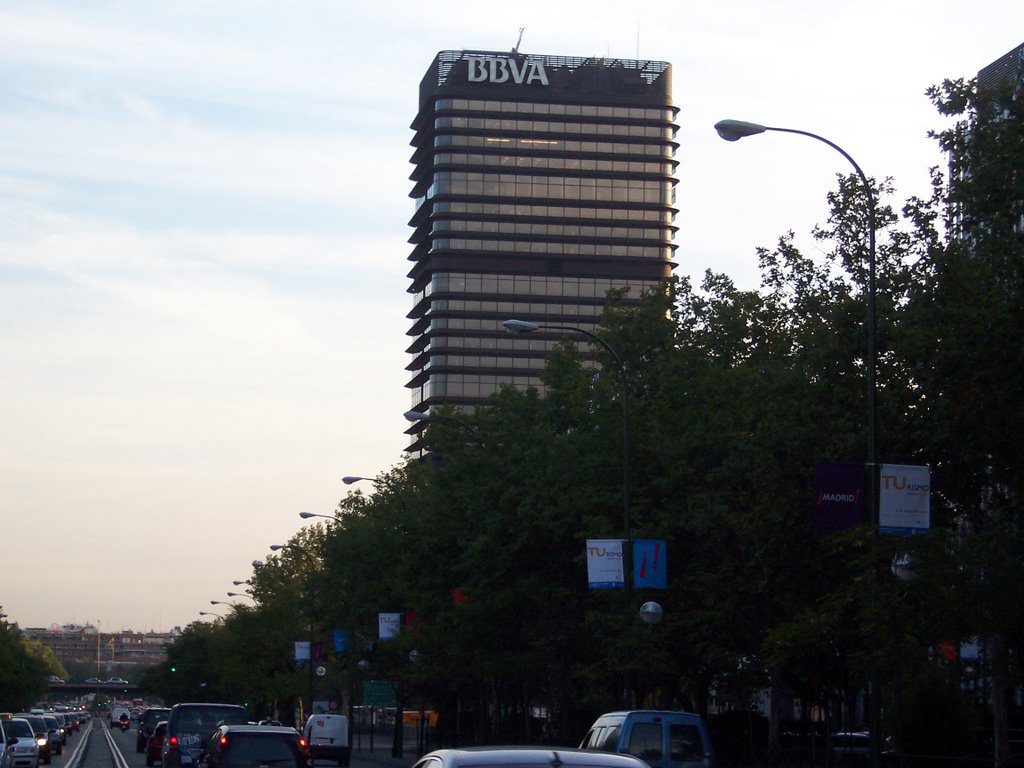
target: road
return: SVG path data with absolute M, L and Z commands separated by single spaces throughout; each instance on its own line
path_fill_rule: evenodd
M 126 732 L 122 732 L 120 728 L 110 729 L 103 717 L 93 717 L 81 732 L 72 736 L 61 756 L 54 756 L 51 768 L 121 768 L 145 768 L 145 754 L 135 752 L 136 736 L 135 728 L 131 728 Z
M 136 752 L 137 726 L 133 725 L 126 733 L 119 728 L 109 728 L 105 719 L 101 716 L 92 718 L 82 731 L 73 735 L 60 756 L 54 756 L 50 768 L 145 768 L 145 754 Z M 379 747 L 373 752 L 354 750 L 351 761 L 351 768 L 405 768 L 415 762 L 415 755 L 411 753 L 404 759 L 392 759 L 387 751 Z M 336 764 L 318 760 L 315 768 L 326 768 Z

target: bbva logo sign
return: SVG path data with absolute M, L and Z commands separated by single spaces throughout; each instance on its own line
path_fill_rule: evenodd
M 539 83 L 545 86 L 550 84 L 543 63 L 524 60 L 518 61 L 513 58 L 490 56 L 468 56 L 468 82 L 486 82 L 499 84 L 511 82 L 518 85 Z

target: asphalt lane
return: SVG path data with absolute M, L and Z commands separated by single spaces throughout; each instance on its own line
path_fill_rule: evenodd
M 110 729 L 103 717 L 93 717 L 83 730 L 73 736 L 61 757 L 55 757 L 51 768 L 122 768 L 145 768 L 144 755 L 135 752 L 136 729 L 132 728 L 123 733 L 120 728 Z
M 74 734 L 60 756 L 54 756 L 50 768 L 124 768 L 145 768 L 145 754 L 136 752 L 137 725 L 133 725 L 125 733 L 119 728 L 110 728 L 103 716 L 93 718 L 78 734 Z M 390 754 L 390 746 L 382 743 L 370 752 L 363 743 L 363 749 L 357 748 L 353 750 L 350 763 L 351 768 L 409 768 L 416 760 L 414 744 L 407 745 L 405 758 L 393 758 Z M 316 761 L 313 768 L 329 768 L 337 764 L 329 761 Z

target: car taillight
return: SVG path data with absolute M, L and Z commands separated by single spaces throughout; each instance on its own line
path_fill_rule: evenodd
M 299 740 L 299 745 L 302 749 L 307 747 L 307 743 L 305 739 L 300 737 Z
M 219 740 L 219 744 L 221 745 L 225 745 L 228 743 L 228 739 L 226 736 L 222 736 Z
M 178 748 L 178 737 L 173 735 L 166 739 L 168 744 L 171 751 L 176 751 Z

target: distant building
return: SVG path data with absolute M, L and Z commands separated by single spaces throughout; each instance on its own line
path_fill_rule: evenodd
M 977 78 L 979 91 L 994 91 L 1007 86 L 1013 86 L 1015 98 L 1024 101 L 1024 42 L 979 71 Z
M 62 663 L 70 661 L 92 663 L 110 667 L 146 665 L 155 664 L 166 660 L 166 648 L 173 643 L 180 631 L 163 633 L 153 632 L 141 633 L 132 631 L 100 632 L 93 625 L 52 625 L 46 628 L 27 628 L 23 630 L 26 637 L 40 642 L 50 648 Z
M 504 385 L 544 388 L 539 378 L 548 353 L 563 333 L 549 332 L 516 337 L 506 334 L 501 322 L 510 318 L 593 329 L 598 323 L 610 289 L 624 289 L 626 305 L 638 302 L 643 290 L 657 288 L 671 273 L 674 264 L 674 209 L 676 109 L 672 104 L 671 67 L 667 62 L 451 50 L 438 53 L 420 84 L 419 111 L 413 123 L 413 227 L 409 292 L 413 297 L 409 372 L 412 410 L 425 411 L 443 404 L 472 409 Z

